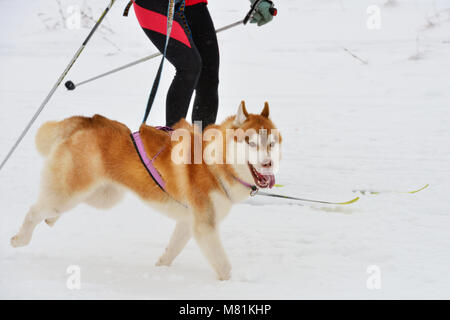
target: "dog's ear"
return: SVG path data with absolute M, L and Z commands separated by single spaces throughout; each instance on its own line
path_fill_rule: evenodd
M 268 102 L 265 102 L 265 103 L 262 113 L 261 111 L 261 116 L 266 117 L 264 118 L 269 118 L 270 110 L 269 111 L 269 106 Z
M 237 127 L 241 126 L 247 119 L 249 114 L 248 113 L 246 109 L 245 102 L 243 100 L 239 106 L 234 122 L 234 125 Z

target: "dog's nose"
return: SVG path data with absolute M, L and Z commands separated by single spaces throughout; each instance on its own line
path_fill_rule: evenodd
M 265 168 L 270 168 L 272 166 L 272 162 L 269 158 L 268 160 L 266 160 L 262 163 L 262 167 Z

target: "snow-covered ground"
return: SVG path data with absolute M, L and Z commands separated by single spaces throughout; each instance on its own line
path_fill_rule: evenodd
M 285 194 L 335 201 L 352 199 L 354 189 L 408 190 L 430 184 L 429 188 L 416 194 L 389 194 L 364 197 L 354 205 L 344 207 L 322 206 L 297 206 L 288 201 L 257 197 L 235 207 L 221 226 L 222 240 L 234 268 L 231 281 L 219 282 L 192 240 L 171 268 L 154 267 L 166 244 L 175 223 L 143 204 L 131 193 L 117 208 L 104 213 L 83 205 L 68 213 L 51 229 L 42 223 L 37 229 L 29 247 L 14 249 L 8 244 L 37 195 L 40 169 L 43 162 L 35 150 L 33 137 L 39 125 L 47 120 L 98 113 L 123 122 L 133 129 L 138 127 L 157 66 L 154 60 L 82 87 L 71 93 L 61 87 L 0 175 L 0 298 L 48 298 L 228 299 L 254 298 L 277 299 L 346 298 L 450 298 L 450 36 L 450 0 L 401 1 L 371 0 L 277 0 L 279 15 L 271 24 L 261 28 L 252 25 L 227 31 L 219 36 L 221 55 L 220 120 L 235 112 L 241 99 L 246 99 L 250 111 L 259 112 L 265 99 L 271 103 L 273 120 L 281 130 L 284 140 L 282 167 L 276 179 L 285 186 L 276 191 Z M 90 30 L 86 28 L 72 30 L 57 26 L 60 16 L 56 0 L 0 0 L 0 158 L 3 158 Z M 99 30 L 67 78 L 77 82 L 155 52 L 131 13 L 129 19 L 120 16 L 127 1 L 118 1 L 105 22 L 106 27 Z M 249 7 L 246 0 L 210 0 L 209 6 L 217 27 L 239 20 Z M 164 123 L 164 96 L 174 71 L 168 64 L 151 118 L 153 124 Z M 378 5 L 381 11 L 381 30 L 371 30 L 366 27 L 369 5 Z M 70 265 L 81 267 L 81 290 L 69 290 L 66 285 Z M 381 289 L 368 290 L 368 266 L 377 266 L 381 273 Z M 108 0 L 88 1 L 95 16 L 100 15 Z M 66 15 L 68 6 L 86 2 L 77 0 L 61 0 L 61 6 Z M 367 63 L 361 63 L 349 51 Z

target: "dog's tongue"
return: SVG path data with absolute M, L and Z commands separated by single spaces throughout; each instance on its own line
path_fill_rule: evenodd
M 272 188 L 275 184 L 275 176 L 272 174 L 265 175 L 259 173 L 258 177 L 259 183 L 257 183 L 258 186 L 262 188 Z

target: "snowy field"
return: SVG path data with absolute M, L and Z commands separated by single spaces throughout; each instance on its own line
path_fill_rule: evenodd
M 353 189 L 413 190 L 429 183 L 429 188 L 416 194 L 388 194 L 362 197 L 356 204 L 344 207 L 324 206 L 298 206 L 289 201 L 257 197 L 235 207 L 221 226 L 223 241 L 233 267 L 232 280 L 220 283 L 193 240 L 169 269 L 154 266 L 167 244 L 174 222 L 147 207 L 131 194 L 116 208 L 105 213 L 83 205 L 69 212 L 51 229 L 44 224 L 38 226 L 29 247 L 17 249 L 10 247 L 9 240 L 17 231 L 30 205 L 36 200 L 42 160 L 34 147 L 34 136 L 39 125 L 48 120 L 62 119 L 72 115 L 92 115 L 96 113 L 124 122 L 132 129 L 138 128 L 157 66 L 154 60 L 68 92 L 60 88 L 0 175 L 0 298 L 79 299 L 219 299 L 450 298 L 450 0 L 426 0 L 395 1 L 377 0 L 277 0 L 279 15 L 271 24 L 261 28 L 252 25 L 229 30 L 219 36 L 221 51 L 220 121 L 234 112 L 243 98 L 251 112 L 260 111 L 265 100 L 271 103 L 272 118 L 284 135 L 283 158 L 277 182 L 284 185 L 275 192 L 308 198 L 341 201 L 354 197 Z M 57 2 L 52 0 L 0 0 L 0 158 L 3 158 L 88 33 L 90 28 L 64 29 Z M 127 19 L 121 16 L 127 0 L 118 2 L 67 78 L 77 82 L 155 52 L 153 47 L 138 26 L 133 11 Z M 248 8 L 248 0 L 210 0 L 209 7 L 218 28 L 242 18 Z M 168 63 L 150 121 L 154 125 L 164 124 L 164 96 L 174 72 Z M 81 290 L 69 290 L 66 285 L 70 265 L 81 267 Z M 369 5 L 379 5 L 381 30 L 366 27 Z M 371 290 L 367 285 L 371 265 L 380 271 L 381 289 Z M 95 17 L 107 6 L 107 0 L 93 0 L 88 2 Z M 87 8 L 85 1 L 61 0 L 61 8 L 66 17 L 72 4 Z

